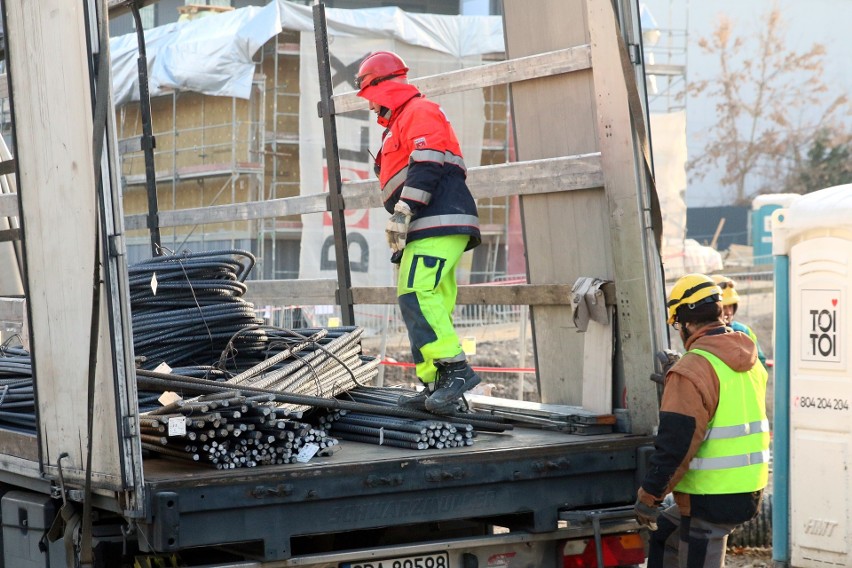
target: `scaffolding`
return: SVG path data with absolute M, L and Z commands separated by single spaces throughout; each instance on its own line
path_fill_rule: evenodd
M 300 33 L 287 29 L 266 43 L 255 57 L 256 69 L 250 100 L 212 96 L 178 91 L 151 99 L 155 142 L 155 167 L 160 211 L 273 200 L 300 195 L 299 147 L 299 85 Z M 267 280 L 299 278 L 299 250 L 302 226 L 300 216 L 290 216 L 195 226 L 172 227 L 163 237 L 163 245 L 171 250 L 225 248 L 242 248 L 252 251 L 258 259 L 252 278 Z M 484 242 L 474 253 L 471 277 L 473 282 L 491 282 L 506 274 L 506 236 L 508 229 L 510 197 L 480 199 L 478 204 Z M 134 102 L 117 108 L 120 159 L 126 212 L 139 214 L 147 210 L 143 154 L 138 143 L 141 132 L 139 105 Z M 484 88 L 485 116 L 481 165 L 493 165 L 510 161 L 509 86 L 500 85 Z M 131 262 L 145 258 L 147 241 L 143 230 L 128 234 L 128 249 Z M 502 61 L 504 54 L 491 54 L 485 60 Z
M 476 283 L 493 282 L 507 273 L 507 256 L 505 246 L 508 232 L 510 197 L 480 199 L 477 204 L 483 240 L 482 245 L 484 252 L 474 264 L 471 274 L 471 281 Z M 491 86 L 484 88 L 485 113 L 481 165 L 492 165 L 510 162 L 510 99 L 509 84 Z M 484 58 L 488 63 L 505 59 L 505 54 L 493 54 Z
M 265 191 L 265 198 L 270 200 L 298 195 L 300 190 L 299 157 L 299 32 L 284 31 L 265 45 L 261 51 L 258 65 L 271 80 L 266 86 L 267 121 L 264 152 L 267 159 Z M 257 242 L 263 258 L 261 266 L 265 279 L 289 279 L 298 278 L 298 244 L 301 233 L 301 219 L 260 219 L 258 226 Z
M 688 46 L 688 21 L 689 1 L 676 4 L 670 0 L 667 12 L 667 26 L 654 30 L 645 30 L 644 50 L 646 59 L 646 72 L 648 84 L 648 95 L 650 111 L 667 113 L 684 110 L 686 106 L 686 82 Z M 649 36 L 654 40 L 649 42 Z
M 158 197 L 161 211 L 259 200 L 262 194 L 264 167 L 265 77 L 255 76 L 249 100 L 232 97 L 212 97 L 190 92 L 174 92 L 151 99 L 155 144 L 154 156 Z M 138 102 L 123 105 L 117 109 L 117 125 L 122 182 L 126 209 L 130 212 L 145 211 L 147 206 L 145 168 L 143 152 L 138 143 L 142 126 Z M 206 226 L 201 231 L 194 227 L 173 227 L 169 233 L 161 233 L 163 246 L 170 250 L 250 247 L 251 236 L 254 231 L 250 224 L 232 221 Z M 127 242 L 129 261 L 134 262 L 147 256 L 147 236 L 141 231 L 130 231 Z

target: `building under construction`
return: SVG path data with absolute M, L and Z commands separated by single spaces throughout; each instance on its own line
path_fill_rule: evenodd
M 288 21 L 282 21 L 282 29 L 251 56 L 255 67 L 248 98 L 204 94 L 184 89 L 165 89 L 150 96 L 152 127 L 155 141 L 154 158 L 157 200 L 160 212 L 247 203 L 256 204 L 299 195 L 305 182 L 300 172 L 300 103 L 300 83 L 303 31 L 288 28 Z M 171 250 L 209 250 L 238 248 L 252 251 L 259 260 L 253 276 L 259 279 L 292 279 L 300 277 L 300 252 L 303 239 L 303 216 L 295 215 L 264 219 L 231 220 L 213 224 L 161 227 L 162 246 Z M 138 99 L 118 105 L 116 119 L 126 215 L 146 215 L 149 203 L 144 153 L 139 142 L 144 127 Z M 481 199 L 478 204 L 484 244 L 475 250 L 467 263 L 471 282 L 490 282 L 509 273 L 510 198 Z M 474 149 L 480 153 L 473 157 L 465 147 L 467 164 L 491 165 L 511 160 L 509 122 L 508 85 L 482 88 L 481 137 Z M 128 251 L 132 263 L 151 254 L 147 229 L 128 230 Z M 226 10 L 212 6 L 183 10 L 190 23 L 210 23 L 227 16 Z M 478 62 L 504 59 L 503 52 L 478 53 Z M 353 77 L 339 77 L 337 91 L 353 90 Z M 364 134 L 362 147 L 356 150 L 364 155 L 375 151 Z M 294 11 L 303 6 L 281 2 Z M 370 121 L 370 128 L 380 134 L 380 128 Z M 134 34 L 117 40 L 135 41 Z M 463 20 L 465 16 L 436 16 Z M 497 17 L 478 17 L 493 23 Z

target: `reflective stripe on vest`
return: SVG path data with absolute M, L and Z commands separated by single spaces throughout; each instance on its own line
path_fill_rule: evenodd
M 689 469 L 675 488 L 679 492 L 693 494 L 723 494 L 751 492 L 764 488 L 768 480 L 769 442 L 769 425 L 765 411 L 767 373 L 759 361 L 748 372 L 735 372 L 716 356 L 704 350 L 694 349 L 689 352 L 703 357 L 711 364 L 719 380 L 720 392 L 718 405 L 701 445 L 689 465 Z
M 748 435 L 754 433 L 765 432 L 769 433 L 769 424 L 768 419 L 742 425 L 738 425 L 725 427 L 716 427 L 707 430 L 704 440 L 712 439 L 731 438 Z
M 410 233 L 420 230 L 431 229 L 450 226 L 468 226 L 479 227 L 478 217 L 471 215 L 455 214 L 453 215 L 435 215 L 417 219 L 411 222 L 409 228 Z
M 770 455 L 769 449 L 763 451 L 749 454 L 744 454 L 733 456 L 706 458 L 694 458 L 690 463 L 690 469 L 701 470 L 713 470 L 735 468 L 758 464 L 768 463 Z

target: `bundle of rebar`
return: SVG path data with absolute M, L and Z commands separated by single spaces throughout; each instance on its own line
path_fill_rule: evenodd
M 396 387 L 388 388 L 359 386 L 349 390 L 338 398 L 345 398 L 360 406 L 361 410 L 353 411 L 342 408 L 331 409 L 318 418 L 319 424 L 341 439 L 381 445 L 385 445 L 419 450 L 451 448 L 473 444 L 477 429 L 485 431 L 504 431 L 506 427 L 502 420 L 489 415 L 471 412 L 461 402 L 452 410 L 441 416 L 432 415 L 428 418 L 419 417 L 413 418 L 387 415 L 387 408 L 397 408 L 400 396 L 413 396 L 417 391 Z
M 288 330 L 262 325 L 263 321 L 256 317 L 254 306 L 240 298 L 247 288 L 244 282 L 254 264 L 254 257 L 246 251 L 228 250 L 200 253 L 186 253 L 151 258 L 130 267 L 131 304 L 135 355 L 142 359 L 141 369 L 152 370 L 165 363 L 179 375 L 218 379 L 226 383 L 223 389 L 238 385 L 253 386 L 278 391 L 322 397 L 331 397 L 355 386 L 369 383 L 378 373 L 378 359 L 362 357 L 360 342 L 363 329 L 358 327 L 318 328 Z M 294 411 L 308 409 L 284 405 L 285 410 Z
M 373 387 L 357 387 L 335 398 L 323 398 L 307 395 L 295 394 L 248 386 L 232 387 L 243 396 L 249 397 L 260 394 L 271 395 L 274 402 L 331 410 L 344 409 L 354 412 L 426 420 L 435 419 L 435 415 L 424 411 L 399 407 L 395 398 L 391 402 L 390 393 L 384 403 L 360 402 L 353 400 L 344 400 L 343 396 L 350 399 L 361 391 L 396 391 L 396 398 L 404 389 L 380 389 Z M 139 369 L 137 373 L 137 382 L 141 387 L 151 390 L 170 390 L 188 395 L 219 394 L 222 389 L 222 383 L 202 378 L 190 377 Z M 502 432 L 513 429 L 512 425 L 507 423 L 501 418 L 486 414 L 452 411 L 443 416 L 448 420 L 469 423 L 479 431 Z
M 473 445 L 476 433 L 472 425 L 461 421 L 427 420 L 416 420 L 350 412 L 344 409 L 330 412 L 320 418 L 321 426 L 340 439 L 380 445 L 384 445 L 418 450 L 450 448 Z
M 0 424 L 4 429 L 29 433 L 35 433 L 36 425 L 36 414 L 32 375 L 32 362 L 29 352 L 20 347 L 3 346 L 0 350 Z
M 306 340 L 298 342 L 290 342 L 287 348 L 277 352 L 227 380 L 227 385 L 260 388 L 274 391 L 328 398 L 335 396 L 361 385 L 370 383 L 377 373 L 380 361 L 376 358 L 362 356 L 359 341 L 364 328 L 356 327 L 341 328 L 320 328 L 293 330 Z M 280 403 L 280 407 L 291 411 L 308 410 L 309 406 Z
M 209 364 L 217 359 L 238 331 L 245 331 L 239 335 L 239 348 L 262 349 L 267 343 L 266 333 L 259 327 L 264 321 L 256 316 L 254 305 L 240 298 L 246 291 L 245 280 L 255 262 L 254 256 L 247 251 L 227 250 L 196 253 L 184 253 L 154 257 L 128 267 L 133 330 L 133 342 L 136 355 L 142 358 L 142 368 L 154 369 L 164 360 L 172 367 L 187 365 Z
M 142 448 L 164 456 L 208 464 L 219 469 L 230 469 L 263 465 L 295 463 L 299 458 L 300 451 L 313 443 L 314 447 L 312 454 L 337 445 L 338 441 L 325 430 L 300 421 L 301 415 L 288 413 L 269 405 L 273 398 L 268 395 L 243 396 L 233 390 L 174 402 L 139 416 Z

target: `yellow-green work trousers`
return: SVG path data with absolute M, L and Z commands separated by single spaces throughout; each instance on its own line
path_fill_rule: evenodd
M 402 316 L 407 328 L 417 376 L 425 385 L 436 380 L 435 360 L 452 360 L 463 357 L 460 341 L 454 329 L 452 319 L 457 293 L 455 269 L 468 243 L 469 235 L 448 235 L 417 240 L 407 244 L 403 252 L 397 283 L 397 294 Z

